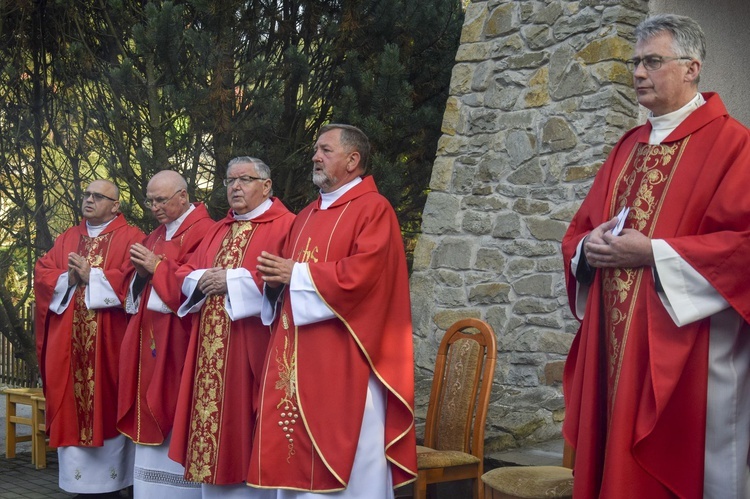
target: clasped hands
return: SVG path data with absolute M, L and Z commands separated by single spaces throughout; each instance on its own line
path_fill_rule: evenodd
M 262 278 L 270 287 L 275 288 L 283 284 L 289 284 L 292 270 L 294 262 L 263 251 L 258 258 L 259 263 L 257 269 L 262 273 Z M 228 291 L 226 278 L 227 270 L 223 268 L 211 268 L 206 270 L 198 281 L 197 286 L 202 293 L 207 296 L 215 294 L 224 294 Z
M 130 249 L 130 255 L 131 261 L 140 277 L 147 277 L 155 272 L 156 268 L 163 258 L 158 256 L 141 243 L 134 243 Z
M 81 282 L 88 285 L 91 267 L 85 257 L 72 252 L 68 254 L 68 285 L 73 286 Z
M 617 236 L 613 235 L 611 231 L 617 224 L 618 219 L 616 217 L 594 228 L 584 241 L 583 250 L 587 261 L 590 266 L 596 268 L 635 268 L 654 265 L 654 260 L 651 239 L 634 229 L 626 228 Z

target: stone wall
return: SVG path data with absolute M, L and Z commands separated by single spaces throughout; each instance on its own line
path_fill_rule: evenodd
M 423 217 L 422 234 L 416 246 L 411 284 L 417 378 L 417 416 L 421 433 L 437 347 L 446 329 L 460 317 L 479 317 L 489 322 L 497 333 L 499 357 L 487 427 L 488 452 L 559 437 L 564 408 L 560 382 L 563 363 L 577 326 L 567 305 L 560 244 L 568 223 L 589 188 L 594 175 L 619 137 L 638 122 L 638 110 L 630 74 L 622 61 L 632 56 L 632 31 L 649 10 L 647 0 L 593 1 L 523 1 L 491 0 L 469 3 L 451 83 L 451 90 Z

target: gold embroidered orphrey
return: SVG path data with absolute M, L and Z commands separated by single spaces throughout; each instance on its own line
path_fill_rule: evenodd
M 626 205 L 631 208 L 625 225 L 651 237 L 655 227 L 672 178 L 690 137 L 674 143 L 653 145 L 638 144 L 631 153 L 615 185 L 616 192 L 612 199 L 610 210 L 610 218 Z M 603 268 L 602 285 L 604 316 L 608 363 L 607 375 L 608 405 L 608 421 L 610 418 L 614 407 L 622 362 L 639 290 L 643 277 L 644 267 L 638 268 Z
M 77 287 L 73 295 L 74 307 L 73 311 L 71 368 L 73 375 L 73 384 L 79 434 L 79 446 L 93 446 L 95 380 L 97 335 L 98 331 L 95 310 L 89 310 L 85 303 L 85 292 L 86 284 L 81 282 Z M 79 242 L 78 254 L 84 257 L 92 268 L 102 268 L 111 239 L 111 232 L 93 238 L 84 235 Z
M 214 483 L 214 474 L 221 436 L 226 372 L 227 366 L 227 352 L 229 348 L 231 321 L 224 307 L 225 294 L 209 296 L 203 306 L 198 333 L 199 337 L 193 393 L 193 404 L 186 456 L 186 478 L 192 482 Z M 255 227 L 250 221 L 234 221 L 223 239 L 214 261 L 214 266 L 228 269 L 240 267 L 252 237 Z
M 293 347 L 294 339 L 290 343 L 289 319 L 285 309 L 281 315 L 282 326 L 284 330 L 284 350 L 280 354 L 277 348 L 275 359 L 279 377 L 275 384 L 275 389 L 283 391 L 283 395 L 275 408 L 280 411 L 278 425 L 287 440 L 287 463 L 291 463 L 291 458 L 295 455 L 294 440 L 295 427 L 299 419 L 299 410 L 296 404 L 296 353 Z
M 296 339 L 290 329 L 289 317 L 285 307 L 282 307 L 281 323 L 284 330 L 284 343 L 283 352 L 279 352 L 277 347 L 274 359 L 277 366 L 278 378 L 274 386 L 276 390 L 283 392 L 276 407 L 279 412 L 278 426 L 287 442 L 287 463 L 291 463 L 291 459 L 295 454 L 294 436 L 295 427 L 300 418 L 299 409 L 296 404 L 297 394 L 296 390 L 297 384 L 296 375 Z M 313 239 L 309 236 L 305 247 L 298 252 L 298 261 L 303 263 L 320 261 L 317 256 L 319 249 L 317 245 L 310 248 Z
M 282 305 L 281 321 L 284 342 L 283 351 L 279 353 L 277 345 L 274 355 L 278 377 L 273 388 L 279 392 L 279 401 L 276 406 L 278 413 L 277 427 L 287 441 L 287 463 L 291 464 L 292 457 L 296 454 L 295 447 L 295 428 L 300 419 L 301 413 L 297 403 L 297 348 L 296 327 L 290 328 L 290 305 L 284 301 Z M 297 254 L 297 262 L 304 263 L 312 262 L 316 263 L 320 261 L 318 256 L 320 249 L 317 244 L 313 243 L 312 237 L 308 235 L 305 247 L 297 251 L 297 240 L 291 254 Z M 310 214 L 299 235 L 306 233 L 307 222 L 313 214 Z M 333 232 L 346 211 L 342 210 L 334 227 Z

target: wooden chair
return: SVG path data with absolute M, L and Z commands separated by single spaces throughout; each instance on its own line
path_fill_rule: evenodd
M 488 324 L 478 319 L 463 319 L 452 325 L 444 335 L 438 350 L 426 421 L 424 446 L 417 446 L 418 476 L 414 486 L 414 497 L 418 499 L 426 498 L 428 484 L 467 479 L 473 479 L 473 498 L 483 499 L 483 491 L 480 480 L 483 470 L 485 425 L 495 368 L 497 352 L 495 333 Z
M 484 484 L 485 498 L 490 499 L 572 499 L 573 487 L 573 477 L 572 470 L 575 457 L 573 449 L 566 442 L 563 451 L 563 466 L 516 466 L 502 467 L 486 472 L 481 478 Z
M 32 417 L 19 416 L 17 409 L 19 405 L 25 405 L 32 406 L 31 396 L 42 394 L 42 388 L 6 388 L 2 390 L 6 397 L 6 448 L 5 450 L 6 458 L 14 458 L 16 454 L 16 445 L 21 442 L 32 441 L 33 437 L 33 426 Z M 17 435 L 17 425 L 27 425 L 32 427 L 32 435 Z M 35 463 L 35 456 L 34 447 L 32 444 L 32 463 Z

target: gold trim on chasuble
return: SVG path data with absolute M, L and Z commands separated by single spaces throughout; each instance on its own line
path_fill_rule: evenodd
M 193 393 L 193 404 L 186 456 L 186 478 L 192 482 L 213 483 L 221 435 L 225 384 L 227 351 L 230 343 L 230 335 L 231 321 L 224 307 L 225 295 L 209 295 L 202 309 L 198 333 L 199 337 Z M 223 239 L 214 261 L 214 266 L 229 269 L 240 267 L 256 226 L 249 221 L 234 221 Z
M 675 143 L 654 145 L 638 144 L 632 152 L 615 185 L 616 192 L 612 199 L 609 216 L 612 219 L 625 205 L 631 208 L 626 221 L 626 227 L 632 228 L 651 238 L 673 176 L 688 142 L 689 138 Z M 651 268 L 641 267 L 639 268 L 602 268 L 602 286 L 607 364 L 608 421 L 613 411 L 625 348 L 644 272 Z
M 134 442 L 143 445 L 159 445 L 157 444 L 145 443 L 141 442 L 142 414 L 141 401 L 145 396 L 142 391 L 142 368 L 143 364 L 141 354 L 143 346 L 144 334 L 142 324 L 139 329 L 138 368 L 136 391 L 136 433 L 135 437 L 130 437 Z M 156 347 L 153 326 L 150 322 L 148 325 L 150 335 L 149 346 L 152 358 L 156 358 Z M 160 234 L 150 249 L 160 261 L 166 258 L 165 254 L 156 255 L 156 248 L 163 236 Z M 146 307 L 147 303 L 141 303 L 141 306 Z M 182 246 L 182 239 L 180 239 L 180 246 Z M 128 301 L 130 298 L 130 294 L 128 294 Z M 145 285 L 142 294 L 145 290 Z
M 73 386 L 79 432 L 79 446 L 91 446 L 93 442 L 96 352 L 98 326 L 96 318 L 96 311 L 88 309 L 85 303 L 85 291 L 87 284 L 80 282 L 73 295 L 74 305 L 73 311 L 71 368 L 73 375 Z M 79 242 L 78 254 L 84 257 L 91 267 L 103 268 L 112 233 L 108 233 L 92 238 L 83 234 Z
M 295 425 L 301 420 L 305 421 L 304 408 L 300 407 L 297 381 L 298 377 L 297 368 L 297 326 L 291 327 L 289 316 L 292 307 L 284 302 L 281 308 L 281 322 L 284 344 L 283 351 L 279 352 L 277 347 L 274 357 L 278 378 L 274 385 L 278 399 L 276 406 L 279 418 L 277 424 L 287 442 L 287 463 L 291 463 L 291 459 L 296 453 L 294 445 Z M 350 203 L 347 204 L 339 215 L 328 236 L 327 245 L 322 256 L 320 247 L 312 241 L 312 237 L 308 236 L 302 248 L 298 249 L 301 243 L 300 239 L 305 232 L 305 228 L 314 211 L 309 213 L 307 218 L 295 241 L 292 253 L 295 262 L 304 263 L 324 261 L 328 261 L 328 254 L 333 236 Z M 328 463 L 318 447 L 312 434 L 307 431 L 310 440 L 315 451 L 325 464 L 327 468 L 340 483 L 345 483 Z

